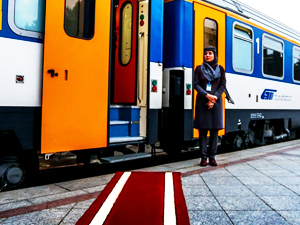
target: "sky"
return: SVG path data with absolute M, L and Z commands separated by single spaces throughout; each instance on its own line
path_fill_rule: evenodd
M 300 32 L 300 0 L 280 0 L 282 1 L 276 0 L 237 0 L 267 15 Z

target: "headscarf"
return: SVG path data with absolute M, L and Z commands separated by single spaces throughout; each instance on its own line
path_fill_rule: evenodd
M 221 72 L 218 64 L 215 70 L 211 67 L 217 64 L 218 60 L 217 53 L 216 54 L 216 49 L 213 47 L 207 47 L 205 48 L 204 49 L 204 54 L 207 51 L 212 51 L 214 54 L 214 60 L 211 62 L 206 62 L 204 58 L 203 63 L 201 66 L 201 69 L 203 74 L 209 82 L 217 78 L 221 77 Z
M 207 47 L 204 48 L 204 53 L 207 51 L 212 51 L 214 54 L 214 59 L 212 62 L 208 62 L 206 63 L 210 64 L 210 66 L 213 66 L 217 64 L 218 62 L 218 58 L 217 53 L 215 48 L 211 46 Z M 205 58 L 203 60 L 205 63 Z

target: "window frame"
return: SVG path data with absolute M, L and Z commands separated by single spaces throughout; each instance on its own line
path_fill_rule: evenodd
M 20 36 L 22 36 L 34 38 L 43 39 L 44 37 L 44 33 L 42 32 L 32 31 L 19 28 L 15 23 L 15 0 L 9 0 L 8 5 L 8 24 L 12 31 L 16 34 Z
M 239 72 L 247 74 L 253 74 L 254 68 L 254 40 L 255 38 L 253 28 L 249 26 L 244 24 L 237 21 L 236 20 L 233 24 L 232 29 L 232 65 L 233 69 L 235 72 Z M 236 36 L 240 39 L 248 42 L 250 41 L 245 38 L 235 34 L 235 26 L 237 25 L 243 27 L 247 29 L 251 30 L 252 34 L 252 38 L 250 43 L 252 44 L 252 45 L 251 51 L 252 49 L 251 57 L 251 62 L 252 68 L 250 71 L 241 69 L 235 68 L 234 59 L 234 48 L 235 44 L 234 40 Z
M 298 58 L 299 57 L 295 57 L 295 50 L 296 48 L 299 52 L 300 51 L 300 47 L 298 46 L 293 46 L 292 57 L 292 67 L 293 73 L 292 71 L 293 78 L 293 82 L 296 83 L 300 83 L 300 80 L 296 80 L 294 79 L 295 75 L 294 66 L 294 60 L 293 62 L 294 58 L 300 59 L 300 57 Z
M 119 31 L 120 29 L 119 36 L 119 54 L 118 52 L 119 57 L 118 58 L 120 65 L 125 66 L 126 66 L 131 63 L 133 53 L 132 48 L 133 38 L 134 33 L 133 28 L 133 21 L 131 25 L 131 43 L 130 58 L 128 62 L 129 63 L 124 64 L 121 59 L 122 49 L 122 44 L 123 38 L 122 40 L 123 24 L 123 19 L 122 14 L 127 4 L 131 4 L 132 8 L 132 22 L 133 20 L 134 22 L 134 13 L 133 6 L 132 2 L 128 1 L 127 1 L 125 2 L 124 2 L 121 9 L 120 10 L 120 23 L 119 21 L 120 26 Z
M 262 69 L 262 73 L 264 77 L 270 78 L 278 80 L 283 80 L 285 76 L 285 53 L 284 55 L 285 48 L 284 41 L 281 39 L 274 36 L 270 35 L 266 33 L 263 33 L 262 38 L 262 47 L 261 51 L 262 59 L 262 65 L 261 63 Z M 266 47 L 272 50 L 278 51 L 278 50 L 268 46 L 269 45 L 264 45 L 265 36 L 266 37 L 267 37 L 274 40 L 282 43 L 283 49 L 282 51 L 283 55 L 283 73 L 282 77 L 275 76 L 273 75 L 265 74 L 264 71 L 264 55 L 263 51 L 264 47 Z
M 94 16 L 94 22 L 93 29 L 94 27 L 93 31 L 93 35 L 92 36 L 88 38 L 77 36 L 73 36 L 68 33 L 65 28 L 65 22 L 66 14 L 66 10 L 67 0 L 64 0 L 64 12 L 63 23 L 63 27 L 65 34 L 69 36 L 70 37 L 82 40 L 92 40 L 94 38 L 95 34 L 95 30 L 96 26 L 95 27 L 96 19 L 96 2 L 95 0 Z
M 219 31 L 219 26 L 218 21 L 214 19 L 209 17 L 205 17 L 203 21 L 203 45 L 205 49 L 205 20 L 207 19 L 215 22 L 216 24 L 216 48 L 215 46 L 217 54 L 218 55 L 219 40 L 218 37 L 219 39 L 219 34 L 218 29 Z M 203 53 L 204 55 L 204 52 Z

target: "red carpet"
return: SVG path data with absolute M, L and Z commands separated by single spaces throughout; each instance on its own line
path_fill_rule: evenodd
M 77 223 L 79 225 L 95 224 L 100 225 L 116 225 L 120 224 L 127 225 L 154 225 L 158 224 L 165 225 L 188 225 L 190 224 L 186 205 L 181 183 L 181 173 L 161 172 L 117 172 L 115 175 L 98 197 L 80 219 Z

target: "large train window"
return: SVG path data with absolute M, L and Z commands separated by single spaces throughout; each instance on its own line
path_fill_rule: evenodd
M 253 46 L 254 48 L 253 39 L 254 39 L 253 30 L 248 26 L 235 22 L 233 25 L 233 67 L 235 71 L 239 72 L 248 73 L 252 73 L 253 71 Z
M 295 46 L 294 45 L 293 54 L 293 69 L 294 75 L 293 73 L 293 78 L 295 82 L 300 82 L 300 48 Z
M 266 76 L 271 76 L 278 79 L 283 79 L 283 68 L 284 46 L 283 42 L 279 39 L 275 38 L 275 37 L 264 34 L 262 44 L 263 42 L 263 74 Z
M 217 49 L 218 31 L 218 25 L 216 21 L 208 18 L 207 17 L 204 21 L 204 48 L 210 46 L 215 47 L 217 51 Z
M 65 31 L 68 35 L 73 37 L 86 39 L 90 39 L 92 38 L 94 34 L 95 8 L 95 0 L 66 0 L 65 9 L 64 27 Z
M 45 19 L 45 0 L 10 0 L 8 7 L 8 22 L 11 29 L 17 34 L 23 36 L 38 38 L 43 38 Z
M 132 46 L 131 48 L 132 42 L 132 30 L 133 22 L 132 24 L 133 18 L 133 9 L 132 5 L 129 1 L 127 4 L 125 4 L 121 10 L 121 19 L 120 38 L 120 56 L 119 60 L 121 65 L 127 65 L 130 61 L 132 53 Z

